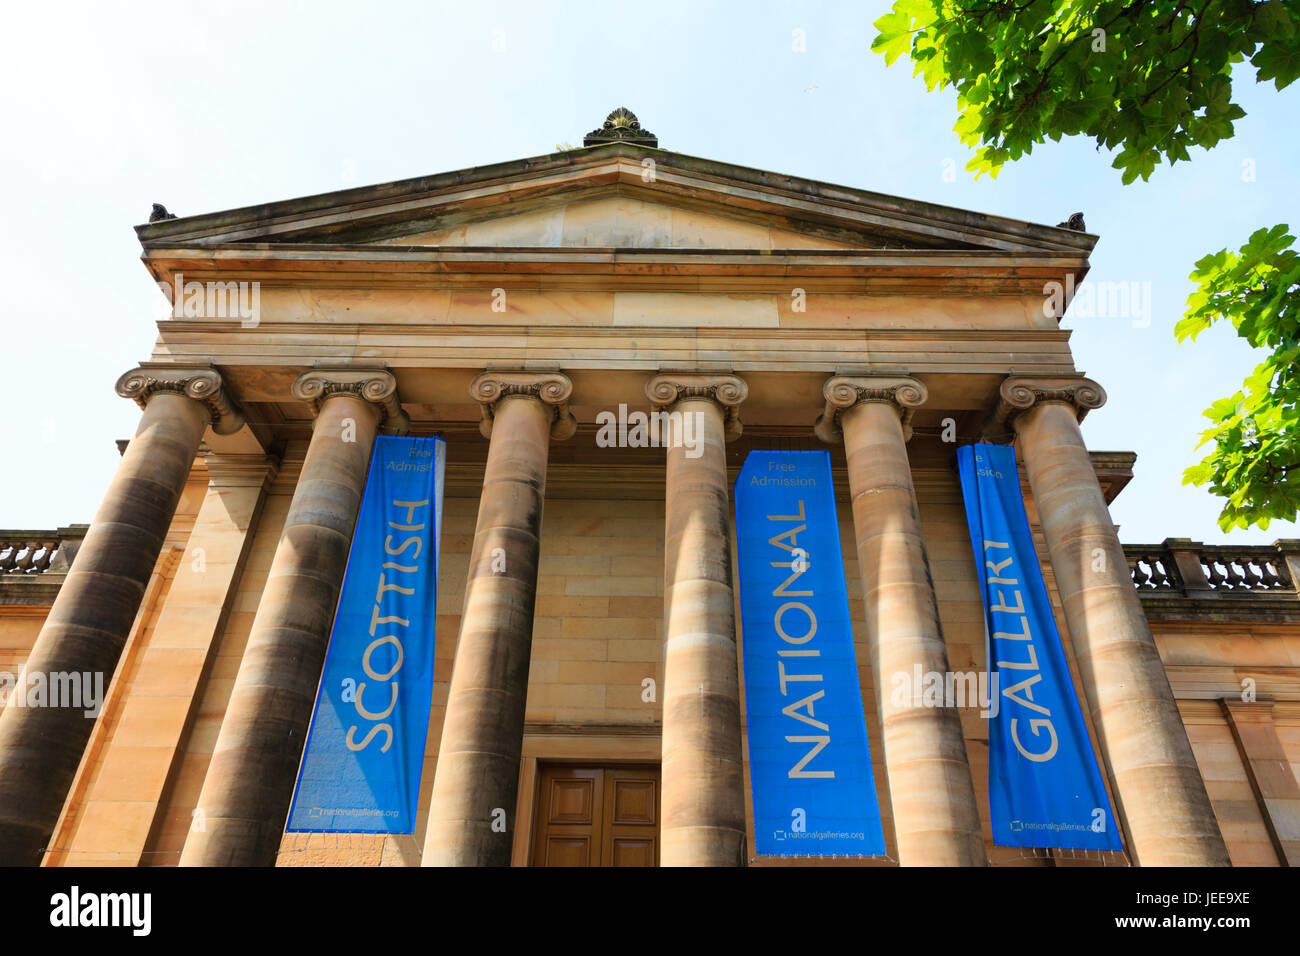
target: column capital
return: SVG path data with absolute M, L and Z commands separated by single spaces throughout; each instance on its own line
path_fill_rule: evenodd
M 145 362 L 136 368 L 121 375 L 115 384 L 115 391 L 120 397 L 132 399 L 143 410 L 154 395 L 163 392 L 183 395 L 202 403 L 209 413 L 211 427 L 216 434 L 227 435 L 237 432 L 244 424 L 243 414 L 225 391 L 222 377 L 210 364 L 186 365 L 167 363 Z
M 841 442 L 843 437 L 839 422 L 842 413 L 858 404 L 876 402 L 892 405 L 899 414 L 905 440 L 911 438 L 911 420 L 916 409 L 928 400 L 928 388 L 916 378 L 900 375 L 858 376 L 834 375 L 823 384 L 825 407 L 814 426 L 814 433 L 824 442 L 831 444 Z
M 566 440 L 576 432 L 576 421 L 570 411 L 568 403 L 573 391 L 572 381 L 559 371 L 487 370 L 476 376 L 470 384 L 470 396 L 480 403 L 481 412 L 480 431 L 485 438 L 491 438 L 495 416 L 495 405 L 502 399 L 513 396 L 533 397 L 549 407 L 553 415 L 550 433 L 553 440 Z
M 1042 404 L 1063 404 L 1071 407 L 1080 423 L 1088 411 L 1102 406 L 1106 400 L 1106 393 L 1099 384 L 1078 374 L 1072 375 L 1033 375 L 1009 376 L 999 386 L 999 398 L 996 408 L 984 426 L 983 431 L 986 437 L 1004 437 L 1011 433 L 1014 420 L 1020 414 Z
M 373 404 L 379 413 L 379 427 L 388 434 L 404 434 L 409 430 L 410 422 L 397 397 L 396 379 L 388 370 L 380 367 L 322 366 L 303 373 L 293 382 L 290 390 L 294 397 L 311 405 L 315 413 L 319 414 L 321 406 L 326 400 L 337 395 L 348 395 Z
M 644 392 L 657 410 L 667 409 L 679 401 L 688 398 L 706 398 L 715 402 L 722 410 L 724 417 L 724 433 L 727 441 L 733 441 L 741 435 L 744 427 L 739 417 L 739 406 L 748 397 L 748 386 L 739 376 L 725 372 L 662 371 L 647 381 Z

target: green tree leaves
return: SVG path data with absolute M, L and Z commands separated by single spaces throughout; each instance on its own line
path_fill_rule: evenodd
M 1216 321 L 1226 318 L 1252 347 L 1270 350 L 1268 356 L 1245 381 L 1243 391 L 1212 404 L 1203 414 L 1214 424 L 1201 435 L 1201 445 L 1214 440 L 1214 451 L 1184 473 L 1184 484 L 1209 485 L 1212 492 L 1226 499 L 1219 523 L 1224 530 L 1256 524 L 1265 529 L 1272 518 L 1294 521 L 1300 506 L 1300 254 L 1292 247 L 1295 240 L 1285 224 L 1255 231 L 1238 252 L 1223 250 L 1200 259 L 1190 278 L 1198 284 L 1187 300 L 1186 314 L 1174 329 L 1179 341 L 1194 338 Z
M 960 119 L 955 131 L 976 154 L 967 168 L 994 176 L 1002 165 L 1029 153 L 1036 144 L 1065 135 L 1088 135 L 1106 148 L 1123 147 L 1114 162 L 1125 183 L 1148 178 L 1161 161 L 1186 161 L 1192 146 L 1210 148 L 1233 133 L 1233 122 L 1246 114 L 1232 99 L 1232 64 L 1249 58 L 1260 82 L 1272 79 L 1279 90 L 1300 77 L 1300 5 L 1282 0 L 1201 0 L 1200 4 L 1166 0 L 1089 2 L 1075 0 L 901 0 L 874 24 L 879 32 L 871 47 L 891 64 L 906 53 L 930 89 L 956 86 Z

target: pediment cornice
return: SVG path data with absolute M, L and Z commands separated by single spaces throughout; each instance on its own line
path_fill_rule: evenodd
M 868 249 L 972 251 L 1051 254 L 1085 260 L 1097 237 L 1053 226 L 1038 225 L 684 155 L 643 145 L 618 142 L 390 183 L 137 226 L 137 234 L 146 252 L 184 247 L 238 247 L 244 251 L 254 244 L 334 247 L 336 251 L 364 255 L 372 245 L 446 224 L 596 196 L 621 194 L 758 222 L 775 222 L 795 230 Z

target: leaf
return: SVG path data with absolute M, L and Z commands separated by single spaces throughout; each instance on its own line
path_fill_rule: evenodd
M 1176 341 L 1180 343 L 1189 338 L 1193 340 L 1203 331 L 1211 325 L 1211 320 L 1203 316 L 1189 314 L 1175 324 Z
M 1273 78 L 1276 89 L 1280 91 L 1300 77 L 1300 48 L 1283 46 L 1279 44 L 1263 45 L 1250 61 L 1257 69 L 1256 80 L 1262 82 Z
M 1061 44 L 1061 34 L 1056 31 L 1052 31 L 1047 36 L 1041 47 L 1037 66 L 1041 69 L 1045 68 Z

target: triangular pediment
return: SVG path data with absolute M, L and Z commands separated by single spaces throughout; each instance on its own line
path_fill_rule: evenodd
M 755 250 L 862 248 L 868 237 L 835 238 L 786 223 L 766 221 L 761 217 L 721 214 L 702 205 L 691 206 L 669 202 L 662 195 L 639 195 L 632 188 L 614 187 L 608 190 L 581 193 L 566 201 L 545 203 L 526 211 L 463 217 L 431 230 L 379 240 L 382 245 L 453 247 L 606 247 L 619 248 Z
M 146 251 L 182 247 L 273 245 L 394 248 L 531 248 L 792 251 L 898 250 L 1087 255 L 1096 239 L 1085 233 L 980 214 L 701 159 L 635 144 L 613 143 L 421 178 L 139 226 L 137 231 Z

